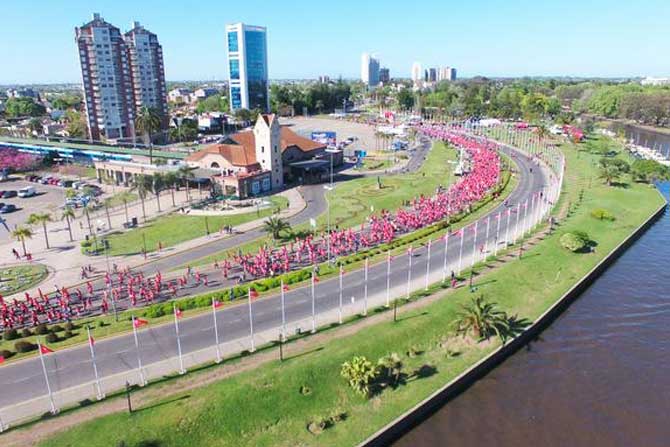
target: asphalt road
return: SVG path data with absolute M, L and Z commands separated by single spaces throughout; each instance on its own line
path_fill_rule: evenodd
M 6 419 L 11 405 L 44 396 L 47 392 L 39 358 L 31 358 L 0 367 L 0 412 Z M 89 346 L 80 346 L 44 356 L 53 391 L 64 390 L 93 380 Z M 101 376 L 134 371 L 138 365 L 133 335 L 129 334 L 96 342 L 97 365 Z M 142 361 L 145 365 L 175 357 L 177 353 L 174 325 L 167 324 L 144 329 L 140 332 Z M 519 184 L 508 200 L 508 205 L 511 209 L 548 185 L 547 173 L 524 156 L 517 156 Z M 185 354 L 213 346 L 213 319 L 210 313 L 180 321 L 181 347 Z M 220 310 L 216 315 L 221 344 L 249 336 L 249 310 L 246 303 Z M 280 299 L 277 295 L 253 302 L 253 325 L 256 332 L 274 330 L 278 334 L 281 327 Z M 287 291 L 285 298 L 285 314 L 287 323 L 300 321 L 313 315 L 310 287 Z M 339 306 L 339 280 L 336 278 L 322 281 L 316 285 L 315 309 L 318 323 L 319 316 L 336 311 Z M 383 262 L 369 267 L 368 288 L 371 299 L 385 295 L 387 284 L 387 265 Z M 364 287 L 363 270 L 346 273 L 342 295 L 348 300 L 353 296 L 360 305 Z M 427 269 L 427 252 L 425 247 L 414 249 L 411 272 L 413 289 L 421 288 Z M 403 288 L 407 281 L 409 268 L 408 255 L 394 257 L 391 265 L 390 288 Z M 323 211 L 321 186 L 305 189 L 313 193 L 311 206 L 293 220 L 302 221 Z M 444 255 L 444 244 L 434 244 L 430 258 L 430 275 L 435 278 L 442 275 Z M 447 255 L 449 270 L 455 269 L 459 256 L 459 236 L 451 238 Z M 464 237 L 464 268 L 468 266 L 473 245 L 474 231 L 467 230 Z M 196 257 L 192 250 L 189 254 L 172 256 L 169 263 L 162 264 L 160 268 L 167 269 Z M 206 246 L 198 250 L 197 258 L 226 248 L 224 241 L 218 241 L 215 248 Z M 478 226 L 477 246 L 485 243 L 486 219 L 485 215 Z M 230 246 L 258 237 L 260 233 L 249 232 L 238 236 Z M 491 219 L 488 247 L 493 247 L 496 232 L 493 230 L 495 219 Z M 501 221 L 500 240 L 504 239 L 507 221 L 504 217 Z M 490 217 L 507 207 L 503 204 L 491 212 Z M 512 213 L 511 228 L 516 224 L 516 215 Z

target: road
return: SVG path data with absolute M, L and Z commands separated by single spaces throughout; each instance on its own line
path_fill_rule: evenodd
M 369 267 L 367 288 L 369 292 L 367 302 L 370 308 L 385 303 L 388 279 L 392 298 L 403 297 L 409 281 L 412 291 L 423 287 L 427 271 L 431 283 L 439 281 L 442 275 L 445 255 L 444 243 L 434 245 L 429 259 L 424 246 L 414 250 L 410 269 L 407 254 L 395 257 L 391 263 L 391 274 L 387 277 L 386 261 Z M 49 410 L 45 382 L 39 358 L 31 358 L 0 367 L 0 416 L 5 422 Z M 58 405 L 68 402 L 75 402 L 93 395 L 93 370 L 88 346 L 79 346 L 44 356 L 52 390 L 57 393 L 56 400 Z M 133 334 L 98 341 L 95 346 L 98 371 L 101 376 L 115 378 L 104 384 L 110 390 L 127 380 L 133 383 L 138 380 L 137 355 Z M 140 330 L 140 357 L 146 368 L 163 361 L 163 366 L 148 375 L 160 376 L 176 369 L 177 346 L 174 325 L 168 324 Z M 249 307 L 246 302 L 216 312 L 221 347 L 226 352 L 238 352 L 249 347 Z M 185 356 L 190 356 L 189 365 L 205 360 L 195 354 L 210 348 L 208 355 L 212 360 L 214 339 L 212 314 L 208 313 L 180 321 L 181 347 Z M 257 344 L 275 339 L 282 326 L 280 300 L 276 295 L 253 302 L 253 328 L 258 335 Z M 519 183 L 507 201 L 510 208 L 548 187 L 549 174 L 522 156 L 515 157 L 519 171 Z M 285 321 L 292 332 L 298 327 L 304 330 L 311 330 L 312 314 L 312 302 L 309 286 L 285 292 Z M 339 280 L 335 278 L 317 283 L 314 304 L 317 325 L 336 321 L 340 304 Z M 346 273 L 342 293 L 345 303 L 345 314 L 353 314 L 362 312 L 364 290 L 364 275 L 362 270 Z M 491 218 L 489 237 L 486 241 L 486 219 L 506 209 L 506 205 L 502 204 L 481 219 L 478 226 L 476 248 L 485 243 L 491 253 L 495 238 L 494 223 L 496 219 Z M 448 270 L 457 270 L 460 237 L 452 236 L 447 253 Z M 469 267 L 474 247 L 475 232 L 469 230 L 464 233 L 463 267 Z M 316 192 L 312 199 L 316 201 L 308 212 L 308 216 L 316 216 L 321 208 L 320 195 Z M 500 221 L 500 247 L 504 242 L 508 221 L 504 217 Z M 511 214 L 510 233 L 516 226 L 516 214 Z M 188 256 L 173 260 L 173 264 L 187 262 Z M 197 257 L 207 255 L 207 249 L 202 249 Z M 254 238 L 251 232 L 237 237 L 245 237 Z M 166 269 L 171 267 L 166 264 L 160 268 Z M 88 384 L 74 392 L 83 383 Z M 411 281 L 407 280 L 411 269 Z

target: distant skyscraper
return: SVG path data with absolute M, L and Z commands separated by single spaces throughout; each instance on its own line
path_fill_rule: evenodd
M 230 109 L 234 111 L 242 108 L 249 109 L 259 109 L 264 112 L 269 111 L 269 90 L 267 52 L 267 32 L 265 27 L 246 25 L 242 23 L 226 25 L 226 33 L 228 56 L 229 86 Z
M 380 64 L 379 59 L 376 58 L 367 53 L 363 53 L 361 60 L 361 78 L 362 82 L 369 86 L 374 87 L 379 84 L 379 76 Z
M 169 125 L 167 105 L 167 96 L 162 48 L 156 35 L 147 30 L 137 22 L 133 22 L 133 28 L 124 35 L 128 55 L 129 69 L 132 85 L 132 89 L 135 108 L 137 110 L 144 106 L 155 109 L 161 117 L 161 130 L 167 130 Z
M 425 81 L 430 82 L 437 82 L 438 74 L 438 70 L 435 68 L 429 68 L 425 70 Z
M 387 84 L 390 80 L 390 72 L 389 68 L 381 68 L 379 71 L 379 82 L 385 84 Z
M 423 73 L 421 64 L 418 62 L 414 62 L 412 66 L 411 77 L 414 84 L 417 84 L 421 82 L 423 78 Z
M 167 103 L 162 51 L 155 34 L 149 32 L 136 23 L 132 30 L 123 36 L 118 28 L 108 23 L 98 14 L 94 14 L 93 20 L 75 29 L 82 73 L 88 130 L 91 139 L 127 139 L 135 137 L 134 122 L 138 109 L 145 105 L 156 109 L 160 116 L 163 130 L 167 130 Z
M 451 81 L 455 81 L 457 78 L 457 72 L 456 68 L 450 67 L 449 70 L 449 75 L 448 79 Z

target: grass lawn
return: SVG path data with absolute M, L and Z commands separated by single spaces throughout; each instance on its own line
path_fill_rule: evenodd
M 375 213 L 383 209 L 394 210 L 402 206 L 404 201 L 410 200 L 421 195 L 432 196 L 439 185 L 448 186 L 453 182 L 453 166 L 447 162 L 458 159 L 456 151 L 442 143 L 436 143 L 430 152 L 420 170 L 413 174 L 397 175 L 386 177 L 380 177 L 382 188 L 378 188 L 377 177 L 360 178 L 336 185 L 335 189 L 326 195 L 327 200 L 331 203 L 331 225 L 341 228 L 358 227 L 369 215 L 373 206 Z M 246 252 L 256 251 L 260 246 L 266 245 L 273 246 L 277 243 L 268 237 L 253 241 L 236 248 Z M 212 264 L 215 260 L 225 258 L 227 252 L 222 252 L 199 260 L 189 265 L 196 266 Z M 325 230 L 327 225 L 327 212 L 317 218 L 318 231 Z M 310 231 L 309 223 L 293 226 L 293 232 Z
M 178 394 L 160 399 L 132 415 L 121 413 L 105 416 L 55 435 L 41 444 L 45 446 L 96 445 L 152 445 L 171 446 L 188 445 L 211 446 L 217 445 L 282 446 L 304 445 L 349 446 L 356 444 L 449 381 L 499 346 L 497 339 L 480 343 L 454 336 L 450 328 L 461 305 L 473 296 L 465 286 L 449 293 L 449 297 L 412 311 L 400 309 L 400 321 L 394 324 L 390 319 L 366 328 L 353 335 L 329 341 L 319 347 L 282 363 L 275 361 L 248 372 L 181 394 L 169 383 L 162 384 L 166 393 Z M 532 322 L 663 203 L 661 197 L 649 186 L 629 183 L 626 187 L 608 187 L 593 179 L 598 156 L 576 151 L 572 144 L 565 148 L 568 166 L 563 203 L 571 205 L 568 216 L 561 221 L 557 231 L 526 251 L 523 259 L 505 263 L 495 270 L 488 272 L 477 292 L 496 302 L 504 310 Z M 373 361 L 391 352 L 400 354 L 408 381 L 395 389 L 389 388 L 369 399 L 356 396 L 339 374 L 341 364 L 356 355 L 364 355 Z M 558 242 L 563 233 L 576 230 L 586 231 L 597 244 L 595 253 L 579 254 L 566 251 Z M 314 435 L 307 430 L 308 424 L 316 419 L 331 417 L 344 414 L 320 434 Z M 595 208 L 605 208 L 617 217 L 615 221 L 595 220 L 589 213 Z M 432 290 L 443 293 L 438 285 Z
M 45 279 L 48 274 L 46 266 L 39 264 L 30 264 L 28 265 L 19 265 L 4 267 L 0 268 L 0 295 L 7 296 L 33 287 Z
M 286 208 L 288 200 L 280 195 L 269 198 L 273 205 L 258 212 L 254 211 L 247 213 L 224 216 L 191 216 L 174 213 L 151 220 L 142 227 L 125 232 L 113 234 L 107 238 L 110 242 L 109 254 L 113 256 L 118 255 L 129 255 L 141 253 L 146 240 L 146 252 L 152 252 L 158 249 L 159 240 L 165 248 L 206 235 L 208 226 L 210 233 L 218 232 L 221 227 L 225 225 L 235 226 L 272 215 L 279 208 Z

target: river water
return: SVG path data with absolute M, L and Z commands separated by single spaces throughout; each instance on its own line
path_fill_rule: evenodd
M 566 310 L 536 341 L 517 353 L 394 444 L 401 447 L 428 446 L 587 446 L 591 447 L 630 446 L 660 447 L 670 445 L 670 266 L 667 262 L 670 249 L 670 214 L 666 213 Z M 660 187 L 667 198 L 670 191 L 670 185 Z
M 615 121 L 609 122 L 609 128 L 616 133 L 623 131 L 626 139 L 644 147 L 651 148 L 656 150 L 665 156 L 670 158 L 670 134 L 659 132 L 653 130 Z

